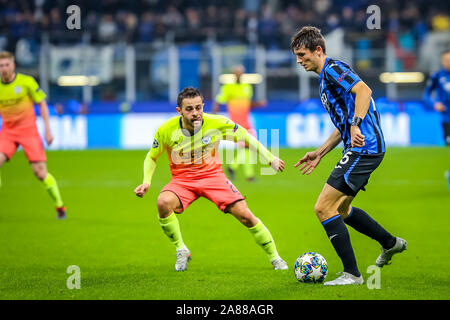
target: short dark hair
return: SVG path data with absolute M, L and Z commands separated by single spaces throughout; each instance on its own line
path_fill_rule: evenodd
M 181 108 L 182 107 L 182 103 L 185 98 L 193 98 L 199 96 L 202 98 L 202 102 L 203 101 L 203 97 L 201 93 L 197 88 L 191 87 L 186 87 L 178 94 L 177 101 L 177 106 Z
M 325 39 L 318 28 L 311 26 L 305 26 L 294 35 L 291 40 L 291 47 L 292 51 L 304 47 L 312 52 L 316 50 L 317 46 L 321 47 L 324 53 L 326 53 Z
M 441 57 L 446 54 L 450 53 L 450 49 L 446 49 L 441 53 Z

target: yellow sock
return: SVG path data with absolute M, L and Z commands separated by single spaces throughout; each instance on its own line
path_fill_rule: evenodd
M 279 257 L 276 247 L 275 243 L 269 231 L 260 220 L 254 227 L 248 228 L 252 234 L 256 243 L 265 251 L 267 255 L 271 262 Z
M 53 200 L 57 208 L 63 206 L 63 202 L 61 197 L 57 183 L 54 177 L 49 173 L 48 172 L 46 177 L 43 181 L 43 183 L 48 192 L 50 196 Z
M 162 228 L 164 232 L 169 239 L 175 246 L 177 250 L 181 249 L 185 247 L 186 247 L 183 241 L 178 220 L 175 213 L 170 214 L 167 218 L 159 218 L 159 221 Z

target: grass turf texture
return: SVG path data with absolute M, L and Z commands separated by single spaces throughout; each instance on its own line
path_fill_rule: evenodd
M 325 257 L 329 266 L 328 280 L 333 279 L 342 266 L 313 210 L 315 202 L 331 170 L 340 157 L 340 150 L 335 150 L 326 156 L 310 176 L 303 176 L 292 166 L 307 150 L 281 149 L 280 156 L 287 164 L 286 172 L 273 176 L 259 176 L 256 183 L 246 182 L 241 175 L 233 182 L 245 197 L 252 212 L 262 220 L 272 233 L 280 254 L 289 264 L 290 270 L 274 271 L 262 250 L 255 244 L 249 232 L 230 215 L 224 215 L 209 201 L 202 198 L 193 203 L 184 214 L 178 215 L 184 239 L 193 256 L 186 272 L 174 272 L 175 250 L 162 231 L 157 220 L 156 199 L 160 189 L 170 180 L 167 157 L 160 158 L 151 189 L 144 199 L 137 198 L 132 192 L 142 179 L 142 163 L 147 151 L 68 151 L 48 152 L 48 168 L 57 180 L 68 210 L 68 220 L 57 222 L 52 202 L 43 187 L 33 176 L 23 152 L 19 152 L 2 169 L 2 186 L 0 193 L 0 299 L 277 299 L 450 299 L 450 245 L 448 241 L 450 197 L 443 171 L 450 169 L 450 148 L 389 148 L 384 161 L 372 176 L 366 192 L 360 192 L 353 204 L 365 210 L 392 234 L 408 239 L 408 250 L 394 257 L 392 265 L 381 268 L 381 289 L 370 289 L 366 286 L 336 287 L 297 283 L 293 273 L 293 265 L 299 255 L 308 251 L 316 251 Z M 380 251 L 379 244 L 348 227 L 360 270 L 367 281 L 367 267 L 373 265 Z M 81 290 L 70 290 L 66 288 L 67 267 L 77 264 L 81 270 Z

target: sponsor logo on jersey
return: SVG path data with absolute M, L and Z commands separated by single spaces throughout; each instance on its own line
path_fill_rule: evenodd
M 350 72 L 351 71 L 347 70 L 341 74 L 338 79 L 339 82 L 342 82 L 345 76 L 349 74 Z
M 16 86 L 14 87 L 14 91 L 16 94 L 20 94 L 22 91 L 22 87 L 20 86 Z
M 202 139 L 202 143 L 205 144 L 209 144 L 211 141 L 211 137 L 209 136 L 204 136 Z
M 325 92 L 323 92 L 321 96 L 321 100 L 322 104 L 325 108 L 327 111 L 328 112 L 329 112 L 330 106 L 330 104 L 327 98 L 327 96 Z

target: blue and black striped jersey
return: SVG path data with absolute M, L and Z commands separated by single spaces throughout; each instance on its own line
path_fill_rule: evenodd
M 430 77 L 425 90 L 424 97 L 425 101 L 433 106 L 435 102 L 440 102 L 444 104 L 446 108 L 442 115 L 443 117 L 443 122 L 450 122 L 450 71 L 442 69 L 434 74 Z M 433 91 L 436 91 L 436 95 L 435 98 L 432 98 Z
M 323 68 L 319 76 L 320 90 L 320 95 L 323 106 L 329 114 L 334 125 L 340 132 L 342 140 L 344 144 L 344 153 L 350 150 L 364 154 L 377 154 L 385 152 L 385 144 L 380 122 L 380 117 L 376 109 L 373 99 L 371 98 L 369 109 L 360 126 L 361 132 L 365 137 L 365 145 L 362 147 L 351 147 L 350 129 L 355 110 L 355 94 L 350 92 L 353 86 L 361 80 L 351 67 L 344 62 L 327 57 Z

